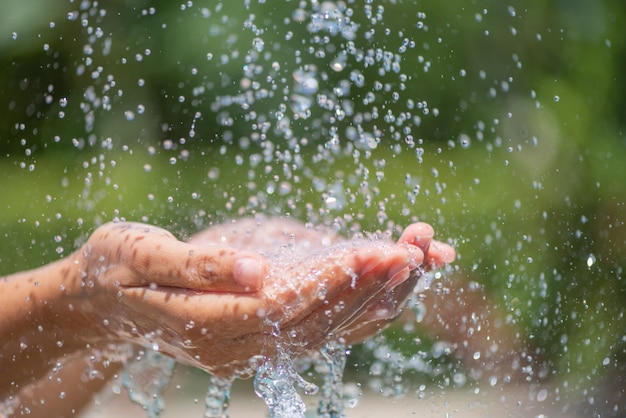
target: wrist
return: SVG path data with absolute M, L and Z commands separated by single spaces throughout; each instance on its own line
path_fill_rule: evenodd
M 92 348 L 104 339 L 100 314 L 107 309 L 107 298 L 103 297 L 100 287 L 95 285 L 96 281 L 94 268 L 90 263 L 91 257 L 85 255 L 82 248 L 58 263 L 57 283 L 52 283 L 56 288 L 49 289 L 49 297 L 54 303 L 50 310 L 50 314 L 54 316 L 55 322 L 59 329 L 81 349 L 86 348 Z
M 76 280 L 74 274 L 76 270 L 70 257 L 35 269 L 14 274 L 0 279 L 0 369 L 5 376 L 12 376 L 8 381 L 0 382 L 0 393 L 13 392 L 36 380 L 64 358 L 85 347 L 80 332 L 76 332 L 71 323 L 72 319 L 71 287 Z M 26 369 L 23 364 L 29 364 Z

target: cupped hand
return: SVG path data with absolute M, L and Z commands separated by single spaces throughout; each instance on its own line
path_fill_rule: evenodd
M 261 221 L 246 220 L 213 228 L 192 239 L 188 244 L 180 242 L 165 230 L 140 224 L 109 224 L 97 230 L 83 249 L 83 283 L 91 296 L 84 310 L 105 325 L 101 338 L 128 341 L 149 346 L 171 355 L 183 362 L 225 377 L 248 373 L 249 359 L 259 354 L 269 354 L 275 347 L 274 334 L 279 330 L 281 340 L 287 341 L 295 354 L 319 348 L 329 338 L 345 337 L 350 342 L 355 342 L 375 332 L 398 314 L 423 269 L 435 268 L 453 260 L 454 252 L 448 245 L 432 241 L 433 232 L 429 225 L 417 223 L 408 227 L 397 244 L 384 240 L 344 241 L 331 232 L 313 229 L 292 221 L 269 219 Z
M 177 301 L 184 295 L 199 296 L 205 293 L 231 295 L 251 293 L 257 294 L 270 268 L 265 257 L 256 252 L 219 245 L 195 245 L 181 242 L 166 230 L 145 224 L 124 222 L 112 222 L 99 227 L 84 245 L 69 258 L 70 266 L 63 275 L 62 287 L 70 298 L 67 308 L 71 312 L 60 311 L 59 316 L 66 317 L 72 328 L 83 328 L 79 335 L 90 344 L 104 343 L 121 340 L 145 344 L 151 339 L 151 334 L 158 335 L 163 332 L 159 327 L 159 317 L 180 319 L 189 313 L 184 309 L 177 309 L 177 303 L 154 307 L 154 298 L 142 297 L 134 301 L 123 296 L 130 290 L 138 291 L 152 289 Z M 202 310 L 189 317 L 202 316 Z

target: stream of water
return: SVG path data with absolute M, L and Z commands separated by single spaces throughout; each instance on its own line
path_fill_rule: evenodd
M 122 385 L 126 388 L 131 401 L 141 406 L 146 412 L 149 418 L 157 418 L 165 408 L 165 403 L 163 397 L 163 393 L 168 387 L 172 378 L 176 364 L 176 360 L 151 349 L 141 350 L 141 351 L 135 360 L 129 363 L 124 370 L 122 378 Z

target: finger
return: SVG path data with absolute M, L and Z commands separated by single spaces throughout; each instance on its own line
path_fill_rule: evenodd
M 371 300 L 369 304 L 354 315 L 337 329 L 335 333 L 345 338 L 349 344 L 353 344 L 358 343 L 375 334 L 385 328 L 399 316 L 405 307 L 408 300 L 421 274 L 417 270 L 413 270 L 409 279 L 390 290 L 384 290 L 378 294 Z
M 394 283 L 395 287 L 400 286 L 409 279 L 409 267 L 412 263 L 410 251 L 406 247 L 386 245 L 355 249 L 351 256 L 342 261 L 351 266 L 352 274 L 343 273 L 343 277 L 336 277 L 333 282 L 341 282 L 342 286 L 335 288 L 331 287 L 336 283 L 331 282 L 327 291 L 326 299 L 320 304 L 312 305 L 316 308 L 311 313 L 302 312 L 309 315 L 302 321 L 304 326 L 319 338 L 337 330 L 345 323 L 376 305 L 380 300 L 375 298 L 382 292 L 387 293 L 386 286 L 390 283 Z
M 404 231 L 398 242 L 414 245 L 420 248 L 425 255 L 424 262 L 424 266 L 427 270 L 439 268 L 449 263 L 453 262 L 456 256 L 455 250 L 449 245 L 438 241 L 433 240 L 434 232 L 433 228 L 427 223 L 420 222 L 409 225 Z
M 432 241 L 426 254 L 425 260 L 425 264 L 432 269 L 440 268 L 447 264 L 452 263 L 456 257 L 456 253 L 453 247 L 445 243 L 437 241 Z
M 434 235 L 434 230 L 429 224 L 420 222 L 409 225 L 404 231 L 397 243 L 404 243 L 414 245 L 418 247 L 426 254 Z
M 152 284 L 193 290 L 197 292 L 255 292 L 262 286 L 262 281 L 268 270 L 266 259 L 256 252 L 239 250 L 234 248 L 217 246 L 207 247 L 188 244 L 179 241 L 162 229 L 139 224 L 123 224 L 118 228 L 122 231 L 121 242 L 116 252 L 124 263 L 136 273 L 125 282 L 122 280 L 119 284 L 127 286 L 143 286 Z
M 179 342 L 183 339 L 189 339 L 195 343 L 205 341 L 207 346 L 234 339 L 249 333 L 258 333 L 264 318 L 264 301 L 253 294 L 217 293 L 198 293 L 184 289 L 164 288 L 158 287 L 133 287 L 123 288 L 120 303 L 132 309 L 127 321 L 146 333 L 152 331 L 170 329 L 176 337 L 173 339 Z
M 215 246 L 211 247 L 197 246 L 171 240 L 160 243 L 156 240 L 153 244 L 156 252 L 150 251 L 144 255 L 145 259 L 154 259 L 153 253 L 158 255 L 150 271 L 154 275 L 153 280 L 157 285 L 177 287 L 191 289 L 197 292 L 254 292 L 261 288 L 263 279 L 268 270 L 264 257 L 257 253 L 226 247 Z

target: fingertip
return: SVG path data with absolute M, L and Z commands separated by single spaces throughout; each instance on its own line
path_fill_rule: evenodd
M 442 254 L 442 258 L 445 264 L 450 263 L 451 263 L 455 261 L 456 257 L 456 252 L 453 247 L 447 244 L 443 243 L 437 243 L 436 245 L 440 247 L 439 250 Z
M 262 285 L 263 279 L 267 272 L 267 267 L 264 261 L 254 258 L 245 257 L 237 260 L 234 266 L 233 275 L 235 282 L 244 290 L 248 292 L 253 292 L 259 290 Z
M 432 226 L 426 223 L 422 222 L 418 222 L 410 225 L 405 229 L 403 233 L 398 242 L 401 243 L 406 243 L 410 244 L 415 245 L 425 250 L 427 249 L 434 235 L 434 230 Z
M 434 229 L 430 224 L 422 222 L 419 222 L 412 225 L 415 231 L 416 236 L 416 240 L 427 239 L 431 239 L 434 235 Z

